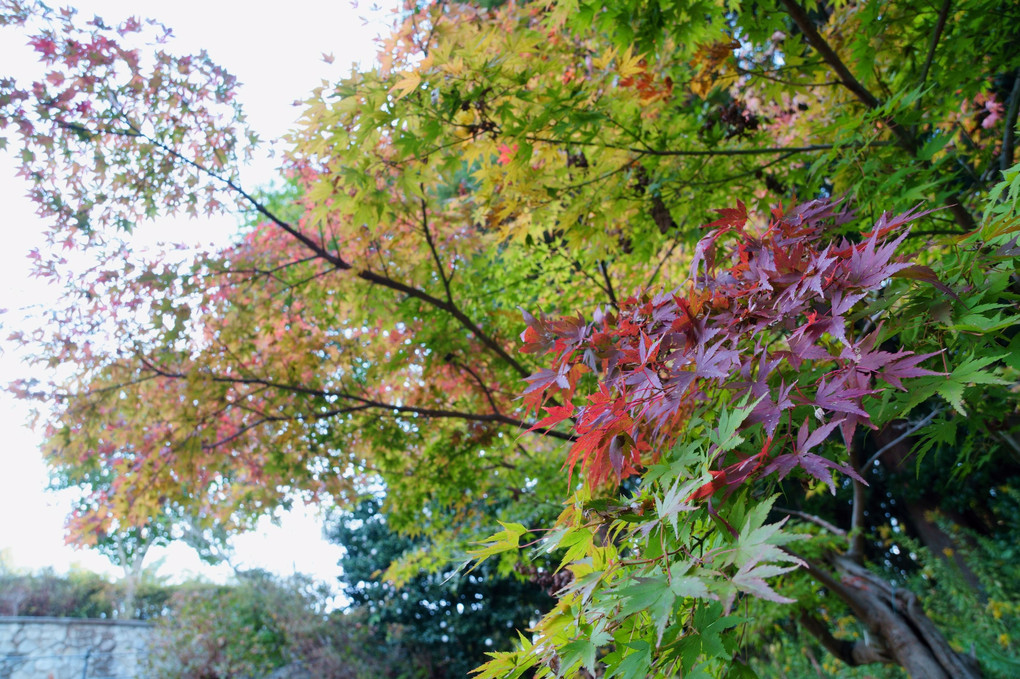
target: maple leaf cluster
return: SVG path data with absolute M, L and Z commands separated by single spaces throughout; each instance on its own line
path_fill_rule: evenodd
M 592 485 L 637 474 L 680 438 L 693 413 L 708 415 L 730 404 L 747 404 L 734 432 L 718 426 L 712 480 L 690 495 L 695 500 L 775 472 L 781 480 L 797 468 L 834 489 L 833 469 L 861 480 L 854 468 L 813 452 L 838 428 L 849 448 L 857 426 L 874 428 L 863 400 L 881 391 L 878 380 L 903 390 L 902 379 L 937 374 L 918 365 L 933 355 L 881 349 L 882 328 L 864 314 L 857 329 L 849 316 L 896 275 L 933 280 L 934 274 L 895 255 L 918 211 L 891 217 L 885 215 L 861 238 L 831 238 L 834 229 L 846 226 L 854 217 L 832 200 L 814 200 L 785 211 L 777 209 L 763 234 L 751 233 L 744 204 L 723 211 L 696 246 L 688 288 L 624 299 L 617 310 L 598 308 L 589 323 L 579 318 L 553 319 L 526 314 L 523 351 L 553 355 L 553 365 L 531 376 L 524 399 L 535 410 L 552 398 L 567 405 L 545 405 L 549 415 L 538 424 L 545 428 L 574 417 L 577 437 L 565 463 L 572 470 L 580 462 Z M 751 428 L 762 426 L 758 453 L 729 455 L 723 438 L 744 440 Z M 571 406 L 582 373 L 598 374 L 598 386 L 580 407 Z M 799 408 L 809 415 L 795 428 L 794 413 Z

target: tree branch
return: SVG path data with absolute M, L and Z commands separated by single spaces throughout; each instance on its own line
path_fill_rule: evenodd
M 360 270 L 355 275 L 365 281 L 398 291 L 420 300 L 435 308 L 446 312 L 452 316 L 465 328 L 477 337 L 480 342 L 498 356 L 522 378 L 527 377 L 532 374 L 515 359 L 493 338 L 487 334 L 471 319 L 454 304 L 435 297 L 417 288 L 405 284 L 369 270 Z
M 327 419 L 338 415 L 370 409 L 372 405 L 365 404 L 334 409 L 330 411 L 312 414 L 307 416 L 303 415 L 289 416 L 259 414 L 260 419 L 241 427 L 231 435 L 210 444 L 202 443 L 202 450 L 212 450 L 237 439 L 248 431 L 273 422 L 284 422 L 301 421 L 307 419 L 318 420 Z
M 678 233 L 664 256 L 660 260 L 644 286 L 644 290 L 649 290 L 654 283 L 664 265 L 668 260 L 675 250 L 680 244 L 680 234 Z
M 778 507 L 774 507 L 776 511 L 800 518 L 815 524 L 833 534 L 844 538 L 848 535 L 845 531 L 815 515 L 796 510 Z
M 865 545 L 864 532 L 866 493 L 865 484 L 855 478 L 852 479 L 853 489 L 851 528 L 849 535 L 850 547 L 846 556 L 858 563 L 863 563 Z M 849 450 L 850 464 L 860 475 L 863 470 L 859 467 L 860 459 L 859 445 L 852 442 Z
M 856 79 L 845 64 L 815 27 L 807 12 L 794 0 L 781 0 L 789 15 L 811 45 L 835 73 L 846 88 L 867 108 L 873 110 L 879 108 L 881 101 Z M 883 122 L 896 138 L 900 146 L 916 159 L 919 151 L 919 145 L 915 136 L 890 116 L 886 116 Z M 952 213 L 958 224 L 966 231 L 973 231 L 977 225 L 972 215 L 962 204 L 962 198 L 955 192 L 945 196 L 944 202 Z M 926 168 L 930 168 L 930 163 L 925 161 L 921 164 Z
M 554 144 L 564 146 L 589 146 L 628 151 L 639 155 L 685 157 L 746 156 L 766 155 L 822 151 L 837 148 L 837 144 L 816 144 L 793 147 L 771 147 L 703 150 L 702 149 L 666 150 L 647 148 L 639 148 L 596 141 L 562 140 L 525 134 L 524 139 L 530 141 Z
M 246 275 L 264 276 L 278 281 L 282 283 L 287 284 L 286 280 L 276 275 L 280 271 L 284 269 L 318 259 L 316 255 L 312 255 L 278 265 L 268 269 L 264 269 L 257 267 L 233 269 L 235 268 L 222 269 L 213 273 L 221 273 L 225 275 L 241 274 Z
M 230 377 L 208 373 L 203 377 L 215 383 L 257 385 L 288 392 L 312 396 L 340 398 L 364 405 L 368 409 L 376 409 L 394 413 L 407 414 L 436 419 L 455 419 L 508 425 L 526 431 L 531 431 L 532 423 L 500 413 L 483 414 L 444 408 L 434 408 L 393 404 L 357 395 L 349 392 L 317 389 L 278 382 L 256 377 Z M 143 356 L 138 355 L 139 359 L 146 368 L 162 377 L 170 379 L 186 379 L 189 374 L 169 370 L 157 365 Z M 532 431 L 565 441 L 576 441 L 575 435 L 548 428 L 539 428 Z
M 915 423 L 908 429 L 892 441 L 881 447 L 876 451 L 858 471 L 862 475 L 867 472 L 876 461 L 886 452 L 891 449 L 916 432 L 926 426 L 937 416 L 943 412 L 942 408 L 937 407 L 919 421 Z
M 920 86 L 923 87 L 925 83 L 935 56 L 936 49 L 942 33 L 945 27 L 951 5 L 951 0 L 944 0 L 931 37 L 927 54 L 920 78 Z
M 498 414 L 501 412 L 495 402 L 490 388 L 485 384 L 477 373 L 469 367 L 454 360 L 450 363 L 455 367 L 468 373 L 480 387 L 494 414 Z
M 428 221 L 427 206 L 425 199 L 420 197 L 422 217 L 422 226 L 427 243 L 436 265 L 437 271 L 444 288 L 447 300 L 452 306 L 453 300 L 450 285 L 450 281 L 445 274 L 442 263 L 440 259 L 430 232 Z M 423 184 L 419 183 L 419 187 L 424 197 L 425 190 Z
M 604 278 L 606 286 L 606 291 L 609 297 L 610 302 L 615 309 L 619 310 L 619 304 L 613 289 L 612 283 L 609 274 L 607 265 L 605 260 L 600 260 L 598 266 Z
M 347 262 L 337 255 L 332 254 L 301 231 L 279 217 L 233 180 L 209 169 L 200 163 L 191 159 L 159 140 L 144 133 L 125 116 L 120 116 L 136 137 L 143 138 L 172 157 L 183 162 L 202 173 L 222 183 L 240 196 L 246 201 L 260 214 L 307 247 L 319 257 L 327 261 L 338 269 L 347 270 L 352 268 L 351 264 Z
M 353 271 L 354 275 L 366 281 L 413 297 L 453 316 L 459 323 L 502 360 L 522 378 L 530 376 L 530 372 L 507 352 L 496 340 L 485 332 L 451 301 L 439 299 L 420 289 L 367 269 Z M 225 185 L 251 204 L 259 213 L 307 247 L 319 257 L 341 270 L 352 270 L 352 265 L 324 248 L 299 230 L 279 217 L 232 180 L 208 169 L 158 140 L 144 134 L 125 118 L 125 123 L 133 130 L 133 135 L 145 139 L 168 154 Z
M 835 73 L 844 86 L 849 90 L 863 103 L 870 109 L 877 108 L 880 104 L 879 100 L 858 81 L 824 38 L 819 33 L 805 10 L 794 0 L 781 0 L 791 18 L 804 35 L 808 42 L 812 46 Z

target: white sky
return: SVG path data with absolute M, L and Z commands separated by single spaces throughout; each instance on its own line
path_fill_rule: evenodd
M 97 14 L 112 25 L 131 15 L 158 19 L 175 31 L 171 50 L 181 53 L 205 50 L 243 83 L 239 95 L 252 125 L 266 141 L 282 137 L 300 112 L 291 103 L 304 98 L 323 79 L 336 80 L 348 71 L 352 63 L 370 64 L 376 51 L 373 40 L 389 21 L 389 14 L 372 3 L 355 9 L 347 1 L 297 0 L 276 4 L 218 0 L 161 2 L 113 0 L 80 0 L 71 3 L 85 19 Z M 10 566 L 27 569 L 51 567 L 64 572 L 73 564 L 117 576 L 120 572 L 98 554 L 75 550 L 64 544 L 63 520 L 69 509 L 70 496 L 46 492 L 46 470 L 39 453 L 39 437 L 24 425 L 30 408 L 0 390 L 0 550 Z M 0 198 L 4 247 L 0 249 L 0 308 L 10 310 L 0 318 L 0 388 L 16 378 L 30 376 L 30 369 L 20 362 L 19 348 L 6 340 L 21 316 L 43 307 L 56 293 L 28 275 L 27 252 L 41 241 L 41 227 L 32 204 L 23 196 L 28 187 L 15 177 L 15 164 L 9 153 L 0 152 Z M 312 509 L 302 509 L 285 516 L 279 527 L 267 523 L 257 532 L 235 538 L 236 566 L 265 568 L 283 575 L 298 571 L 332 583 L 338 575 L 339 549 L 321 539 L 321 522 Z M 209 568 L 186 546 L 176 545 L 151 552 L 146 563 L 162 562 L 157 573 L 179 579 L 197 573 L 220 581 L 230 575 L 229 567 Z M 148 243 L 179 236 L 184 229 L 196 238 L 225 240 L 236 224 L 229 217 L 214 220 L 165 222 L 143 225 L 137 237 Z M 33 68 L 34 60 L 21 34 L 0 28 L 0 71 L 5 74 Z M 274 163 L 266 156 L 245 171 L 242 178 L 247 188 L 270 182 L 273 177 Z M 332 66 L 323 62 L 323 52 L 335 55 Z M 363 15 L 374 18 L 368 26 L 362 23 Z M 379 4 L 390 8 L 395 0 L 385 0 Z

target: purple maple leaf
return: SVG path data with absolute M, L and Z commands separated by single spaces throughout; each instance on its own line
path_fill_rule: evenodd
M 765 469 L 763 474 L 767 475 L 775 471 L 779 473 L 779 480 L 783 480 L 795 467 L 800 467 L 812 477 L 827 484 L 834 495 L 836 490 L 835 485 L 829 470 L 837 470 L 861 482 L 866 483 L 852 467 L 809 452 L 813 448 L 821 444 L 842 421 L 834 420 L 813 430 L 809 426 L 809 421 L 806 417 L 799 430 L 794 452 L 776 456 Z

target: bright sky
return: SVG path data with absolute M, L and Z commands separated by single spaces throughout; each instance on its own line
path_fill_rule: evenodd
M 239 93 L 251 124 L 265 141 L 282 137 L 300 112 L 291 103 L 304 98 L 322 79 L 337 80 L 355 63 L 370 64 L 375 53 L 374 39 L 388 23 L 389 13 L 377 6 L 355 8 L 345 1 L 291 0 L 285 4 L 239 2 L 235 0 L 177 0 L 172 3 L 132 0 L 80 0 L 71 3 L 86 19 L 96 14 L 112 24 L 132 15 L 157 19 L 174 29 L 174 52 L 195 52 L 205 49 L 244 84 Z M 33 569 L 51 567 L 64 572 L 73 564 L 117 576 L 119 571 L 98 554 L 74 550 L 63 543 L 63 520 L 69 509 L 70 496 L 46 492 L 47 474 L 39 453 L 39 437 L 25 426 L 28 406 L 0 390 L 0 549 L 16 568 Z M 44 307 L 56 293 L 28 275 L 27 252 L 41 241 L 41 226 L 31 203 L 23 196 L 28 187 L 15 178 L 15 165 L 9 153 L 0 152 L 0 202 L 3 206 L 4 247 L 0 249 L 0 309 L 10 310 L 0 316 L 0 388 L 15 378 L 32 376 L 20 359 L 20 348 L 5 339 L 22 317 Z M 259 531 L 235 538 L 236 566 L 265 568 L 285 575 L 298 570 L 328 582 L 337 578 L 339 549 L 321 539 L 321 522 L 312 509 L 302 509 L 286 515 L 279 527 L 266 523 Z M 144 225 L 137 238 L 146 243 L 178 237 L 185 230 L 196 238 L 224 240 L 234 229 L 233 219 L 164 222 Z M 158 574 L 179 578 L 198 573 L 220 581 L 231 574 L 227 565 L 216 569 L 204 565 L 188 547 L 177 545 L 151 553 L 146 563 L 161 563 Z M 2 74 L 32 72 L 34 60 L 22 35 L 0 28 L 0 61 Z M 244 172 L 243 181 L 248 188 L 267 183 L 273 179 L 274 162 L 266 156 Z M 323 62 L 324 52 L 336 57 L 332 66 Z M 377 4 L 390 8 L 395 0 L 385 0 Z M 373 19 L 367 26 L 360 18 L 367 15 Z

